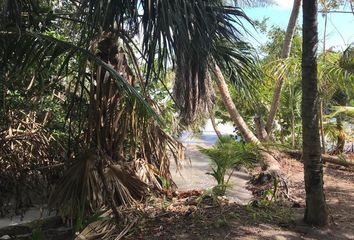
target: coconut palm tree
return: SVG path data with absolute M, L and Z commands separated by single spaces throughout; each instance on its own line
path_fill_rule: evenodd
M 306 207 L 304 219 L 308 224 L 322 226 L 327 224 L 328 220 L 328 214 L 323 187 L 323 164 L 321 158 L 321 151 L 319 131 L 318 101 L 317 62 L 317 46 L 318 42 L 317 23 L 317 0 L 309 0 L 303 2 L 303 43 L 302 66 L 302 116 L 303 138 L 303 154 L 305 177 L 306 203 Z

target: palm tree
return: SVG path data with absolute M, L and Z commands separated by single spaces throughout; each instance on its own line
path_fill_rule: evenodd
M 287 59 L 290 55 L 290 53 L 292 42 L 293 37 L 295 32 L 297 19 L 298 19 L 299 12 L 301 5 L 302 0 L 294 0 L 293 6 L 290 18 L 288 24 L 285 36 L 282 50 L 280 58 L 283 59 Z M 272 130 L 274 120 L 279 107 L 281 93 L 284 80 L 283 76 L 279 76 L 276 81 L 273 96 L 269 113 L 265 128 L 266 132 L 270 135 Z
M 260 140 L 257 137 L 250 129 L 237 109 L 233 101 L 223 74 L 219 66 L 214 62 L 214 65 L 212 69 L 213 73 L 214 73 L 216 82 L 223 102 L 232 120 L 237 127 L 240 132 L 242 136 L 247 142 L 252 143 L 259 146 L 261 150 L 260 153 L 261 157 L 262 169 L 267 170 L 272 176 L 277 177 L 281 177 L 282 173 L 281 172 L 281 168 L 279 162 L 270 154 L 266 151 L 263 151 Z
M 317 46 L 318 42 L 317 21 L 317 0 L 309 0 L 303 2 L 303 38 L 302 73 L 302 115 L 303 137 L 303 154 L 305 177 L 306 203 L 306 207 L 304 219 L 308 224 L 320 226 L 326 225 L 328 220 L 328 215 L 323 188 L 323 164 L 321 158 L 321 151 L 319 131 L 318 101 L 317 61 Z
M 188 1 L 184 0 L 147 0 L 119 1 L 101 0 L 62 1 L 64 8 L 54 12 L 47 1 L 6 0 L 1 2 L 0 35 L 0 60 L 6 63 L 1 76 L 18 82 L 18 68 L 26 77 L 35 71 L 43 74 L 52 66 L 57 64 L 55 75 L 62 76 L 64 70 L 73 68 L 75 73 L 72 77 L 73 95 L 80 100 L 72 102 L 67 114 L 69 120 L 68 169 L 57 185 L 56 194 L 52 195 L 52 203 L 64 210 L 66 215 L 77 216 L 79 210 L 85 205 L 97 210 L 103 204 L 110 207 L 118 220 L 118 214 L 115 210 L 117 205 L 128 203 L 133 199 L 139 199 L 145 190 L 144 181 L 161 188 L 161 177 L 170 181 L 168 149 L 178 160 L 180 156 L 181 145 L 163 131 L 161 120 L 156 112 L 157 108 L 147 92 L 149 82 L 159 80 L 165 73 L 168 66 L 176 66 L 176 77 L 175 84 L 177 104 L 184 123 L 189 124 L 195 120 L 198 115 L 209 107 L 212 97 L 207 76 L 210 67 L 209 60 L 213 59 L 230 77 L 234 83 L 247 86 L 248 81 L 254 74 L 252 70 L 254 62 L 249 50 L 240 40 L 240 18 L 249 20 L 239 7 L 228 5 L 223 5 L 223 1 L 207 0 Z M 68 38 L 58 37 L 51 32 L 60 32 L 64 25 L 67 32 Z M 79 122 L 74 122 L 76 113 L 80 115 Z M 141 41 L 138 45 L 135 40 L 139 35 Z M 139 66 L 145 66 L 142 73 Z

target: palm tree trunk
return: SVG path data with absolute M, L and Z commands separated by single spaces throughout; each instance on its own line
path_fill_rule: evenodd
M 258 115 L 257 114 L 254 118 L 254 122 L 256 130 L 256 134 L 259 139 L 264 140 L 268 140 L 268 136 L 264 126 L 264 124 L 261 117 Z
M 221 140 L 222 135 L 218 129 L 217 124 L 215 119 L 215 115 L 213 111 L 212 107 L 208 106 L 208 109 L 210 118 L 212 125 L 213 128 L 219 140 L 220 138 Z
M 293 8 L 291 14 L 287 28 L 282 51 L 281 56 L 282 59 L 285 59 L 289 57 L 292 44 L 292 41 L 296 27 L 296 24 L 299 13 L 299 11 L 301 4 L 301 0 L 294 0 Z M 285 79 L 281 76 L 277 78 L 277 81 L 274 89 L 272 101 L 270 110 L 266 125 L 266 130 L 269 136 L 270 135 L 271 135 L 272 128 L 275 117 L 276 114 L 279 107 L 280 97 L 284 80 Z
M 223 75 L 219 67 L 215 62 L 214 65 L 213 71 L 216 77 L 218 89 L 219 89 L 223 102 L 225 106 L 229 113 L 232 120 L 237 127 L 237 128 L 240 132 L 242 136 L 246 141 L 247 142 L 251 142 L 257 144 L 261 143 L 260 142 L 259 140 L 248 127 L 246 123 L 238 111 L 235 105 L 234 104 L 229 91 Z
M 321 158 L 321 151 L 319 131 L 318 100 L 318 92 L 317 87 L 318 83 L 317 76 L 317 46 L 318 42 L 317 23 L 317 0 L 308 0 L 303 2 L 303 42 L 302 65 L 302 116 L 303 138 L 303 155 L 305 178 L 306 202 L 306 207 L 304 219 L 306 223 L 313 225 L 320 226 L 326 225 L 328 221 L 328 215 L 323 188 L 323 164 Z
M 241 133 L 242 137 L 244 138 L 246 142 L 255 144 L 260 146 L 262 150 L 261 142 L 259 140 L 249 128 L 248 126 L 241 116 L 232 100 L 231 96 L 226 83 L 223 75 L 218 65 L 214 61 L 212 70 L 216 78 L 216 82 L 221 96 L 224 104 L 229 113 L 232 120 L 237 127 L 237 128 Z M 262 170 L 266 170 L 276 177 L 281 175 L 280 165 L 278 161 L 270 154 L 266 151 L 261 150 L 260 152 L 262 160 Z

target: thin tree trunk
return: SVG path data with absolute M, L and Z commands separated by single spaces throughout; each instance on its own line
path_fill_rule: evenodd
M 256 134 L 258 138 L 264 140 L 268 140 L 268 136 L 264 126 L 264 124 L 261 117 L 258 115 L 257 115 L 254 117 L 254 121 L 256 130 Z
M 319 111 L 320 117 L 319 115 L 320 121 L 320 125 L 321 143 L 322 153 L 325 154 L 326 152 L 325 138 L 323 120 L 323 100 L 321 97 L 320 102 Z M 325 13 L 325 23 L 324 27 L 323 44 L 323 53 L 324 61 L 326 61 L 326 40 L 327 26 L 327 22 L 328 18 L 327 17 L 327 13 Z
M 303 4 L 303 42 L 302 65 L 302 116 L 303 138 L 303 152 L 306 198 L 306 208 L 304 218 L 305 222 L 312 225 L 323 226 L 328 223 L 328 215 L 323 188 L 323 163 L 321 159 L 321 151 L 319 129 L 318 103 L 317 76 L 317 46 L 318 42 L 317 21 L 317 0 L 306 0 Z
M 293 7 L 290 18 L 288 24 L 283 47 L 282 52 L 280 58 L 285 59 L 289 57 L 293 38 L 296 27 L 296 24 L 299 13 L 299 11 L 301 4 L 301 0 L 294 0 Z M 269 136 L 271 134 L 274 120 L 279 107 L 280 99 L 281 92 L 284 80 L 284 79 L 281 75 L 279 78 L 278 76 L 275 86 L 270 110 L 266 125 L 266 130 Z
M 293 109 L 292 108 L 291 125 L 291 134 L 292 144 L 292 148 L 296 147 L 295 146 L 295 118 Z
M 290 87 L 290 97 L 291 107 L 290 105 L 291 109 L 291 132 L 292 148 L 296 147 L 295 146 L 295 119 L 294 106 L 295 108 L 294 99 L 294 91 L 293 87 Z
M 244 138 L 246 142 L 251 143 L 258 145 L 262 147 L 259 140 L 249 128 L 238 111 L 234 103 L 233 102 L 229 91 L 223 75 L 218 65 L 214 61 L 212 70 L 216 77 L 216 82 L 221 96 L 224 104 L 229 113 L 232 120 L 237 127 L 237 128 L 241 133 L 242 137 Z M 280 165 L 278 161 L 270 154 L 266 150 L 261 150 L 260 152 L 262 160 L 262 169 L 267 171 L 276 176 L 280 176 L 281 174 Z
M 326 153 L 325 136 L 324 132 L 323 117 L 323 99 L 320 100 L 319 109 L 319 116 L 320 126 L 321 142 L 321 150 L 323 151 L 320 151 L 324 154 Z
M 221 140 L 222 135 L 218 129 L 217 124 L 215 119 L 215 115 L 211 107 L 209 105 L 208 108 L 210 118 L 212 125 L 213 128 L 219 140 L 220 138 Z

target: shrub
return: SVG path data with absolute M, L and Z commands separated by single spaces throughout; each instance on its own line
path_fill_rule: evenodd
M 225 178 L 226 174 L 232 175 L 233 169 L 242 166 L 249 168 L 253 166 L 255 162 L 257 162 L 259 158 L 259 152 L 257 146 L 253 144 L 245 143 L 241 142 L 237 142 L 234 138 L 230 137 L 223 136 L 214 147 L 206 149 L 207 148 L 201 148 L 201 152 L 202 152 L 210 157 L 212 162 L 212 172 L 208 173 L 214 177 L 217 182 L 217 185 L 214 189 L 217 195 L 224 195 L 228 183 L 229 177 L 225 183 Z

